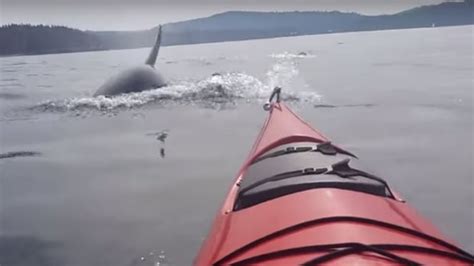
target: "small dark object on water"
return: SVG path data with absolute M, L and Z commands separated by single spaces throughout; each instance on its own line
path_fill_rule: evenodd
M 160 148 L 160 154 L 161 158 L 165 158 L 165 150 L 162 146 L 162 148 Z
M 164 143 L 167 136 L 168 136 L 167 132 L 162 132 L 161 134 L 157 136 L 157 140 L 159 140 Z
M 301 56 L 307 56 L 307 53 L 305 52 L 299 52 L 298 55 Z
M 333 108 L 356 107 L 366 107 L 368 108 L 377 106 L 374 104 L 352 104 L 340 105 L 322 104 L 318 104 L 313 106 L 315 108 Z
M 344 105 L 341 107 L 373 107 L 377 105 L 373 104 L 370 104 L 371 103 L 367 104 L 350 104 Z
M 38 156 L 42 154 L 40 152 L 28 151 L 18 151 L 16 152 L 9 152 L 0 154 L 0 159 L 10 158 L 19 157 L 29 157 Z
M 156 136 L 156 139 L 164 143 L 166 138 L 167 138 L 168 134 L 168 130 L 162 130 L 164 131 L 154 132 L 156 133 L 152 133 L 146 134 L 152 136 Z
M 313 106 L 315 107 L 313 108 L 334 108 L 338 107 L 336 105 L 324 104 L 318 104 Z

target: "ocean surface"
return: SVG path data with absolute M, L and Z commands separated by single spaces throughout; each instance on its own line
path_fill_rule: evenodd
M 473 26 L 336 34 L 170 47 L 162 47 L 156 66 L 169 82 L 169 87 L 110 98 L 92 96 L 96 89 L 111 75 L 122 69 L 145 62 L 149 49 L 140 49 L 0 58 L 0 262 L 1 266 L 18 265 L 190 265 L 239 167 L 249 150 L 266 116 L 262 106 L 274 86 L 283 87 L 283 98 L 303 117 L 335 142 L 358 155 L 364 163 L 389 182 L 407 201 L 451 238 L 470 252 L 474 252 L 473 129 L 473 41 Z M 165 140 L 156 137 L 167 133 Z

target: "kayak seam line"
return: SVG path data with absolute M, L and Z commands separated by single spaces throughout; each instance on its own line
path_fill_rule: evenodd
M 351 246 L 359 245 L 362 243 L 352 242 L 344 243 L 321 245 L 317 245 L 307 246 L 285 249 L 263 254 L 248 258 L 233 263 L 230 265 L 247 265 L 251 264 L 260 263 L 268 259 L 277 258 L 299 254 L 304 254 L 312 252 L 323 252 L 330 251 L 334 249 L 343 248 L 347 248 Z M 371 244 L 366 246 L 368 246 L 380 249 L 392 251 L 409 251 L 427 253 L 432 253 L 438 255 L 452 258 L 469 262 L 472 260 L 457 254 L 436 249 L 427 248 L 419 246 L 408 245 L 394 244 Z
M 366 223 L 397 230 L 435 243 L 470 258 L 474 258 L 471 254 L 443 240 L 424 233 L 422 232 L 394 224 L 360 217 L 342 216 L 335 216 L 337 217 L 332 217 L 313 220 L 308 221 L 287 227 L 269 234 L 251 242 L 229 253 L 213 264 L 216 265 L 220 265 L 244 252 L 249 250 L 254 247 L 264 243 L 279 236 L 283 235 L 302 228 L 317 224 L 324 223 L 347 221 L 353 222 Z

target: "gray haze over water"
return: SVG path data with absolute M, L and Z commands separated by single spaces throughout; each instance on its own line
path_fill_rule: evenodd
M 107 77 L 128 66 L 143 63 L 149 51 L 144 49 L 0 58 L 0 154 L 7 154 L 0 162 L 0 265 L 150 265 L 157 264 L 186 265 L 191 263 L 233 178 L 248 152 L 266 116 L 261 107 L 274 85 L 283 86 L 286 100 L 303 117 L 337 143 L 358 155 L 368 166 L 385 179 L 414 207 L 447 235 L 469 251 L 474 252 L 473 173 L 473 26 L 336 34 L 185 46 L 163 47 L 156 65 L 171 84 L 165 88 L 107 99 L 91 96 Z M 152 134 L 164 130 L 169 133 L 164 143 Z

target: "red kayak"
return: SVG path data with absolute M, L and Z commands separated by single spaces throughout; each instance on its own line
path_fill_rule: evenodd
M 345 265 L 474 265 L 474 257 L 443 236 L 432 224 L 417 213 L 395 193 L 385 180 L 372 174 L 359 165 L 357 157 L 350 152 L 334 144 L 291 111 L 285 104 L 279 101 L 280 89 L 276 88 L 266 105 L 269 115 L 248 157 L 238 174 L 195 261 L 195 265 L 241 265 L 254 264 L 277 265 L 316 265 L 320 264 Z

